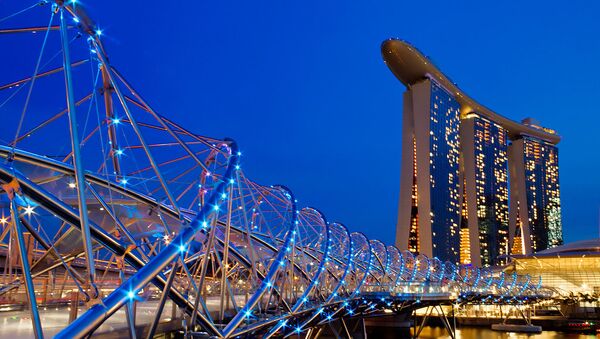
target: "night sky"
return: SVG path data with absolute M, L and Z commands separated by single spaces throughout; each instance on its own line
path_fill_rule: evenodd
M 330 221 L 340 221 L 353 230 L 392 245 L 395 232 L 399 182 L 401 122 L 403 85 L 395 78 L 382 61 L 379 48 L 382 41 L 393 36 L 410 42 L 431 58 L 435 64 L 473 98 L 514 121 L 531 116 L 564 137 L 559 146 L 564 238 L 566 242 L 598 237 L 600 206 L 599 98 L 600 86 L 599 3 L 594 3 L 532 2 L 507 3 L 390 1 L 386 2 L 310 1 L 227 2 L 213 1 L 124 1 L 86 1 L 88 12 L 103 30 L 103 38 L 112 63 L 158 111 L 201 135 L 236 138 L 244 154 L 242 165 L 247 175 L 262 184 L 284 184 L 293 190 L 301 206 L 318 207 Z

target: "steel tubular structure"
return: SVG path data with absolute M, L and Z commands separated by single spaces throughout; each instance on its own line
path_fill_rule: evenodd
M 102 32 L 75 1 L 42 1 L 0 21 L 2 25 L 33 10 L 41 11 L 51 18 L 47 27 L 0 27 L 2 33 L 18 32 L 18 38 L 27 38 L 33 32 L 43 32 L 44 39 L 34 74 L 11 69 L 4 75 L 14 77 L 0 83 L 0 109 L 17 118 L 13 123 L 3 123 L 0 150 L 0 227 L 0 302 L 25 305 L 30 311 L 34 336 L 55 335 L 59 338 L 82 337 L 120 327 L 130 336 L 142 335 L 150 338 L 167 325 L 184 321 L 183 330 L 219 337 L 233 337 L 245 335 L 289 336 L 337 319 L 400 311 L 400 305 L 435 298 L 457 302 L 522 302 L 543 293 L 541 280 L 455 264 L 401 250 L 355 232 L 340 223 L 329 222 L 317 208 L 299 208 L 291 191 L 283 186 L 262 186 L 246 177 L 240 165 L 241 154 L 235 141 L 197 135 L 156 112 L 111 64 L 101 40 Z M 58 309 L 70 307 L 62 324 L 46 329 L 44 320 L 48 307 Z

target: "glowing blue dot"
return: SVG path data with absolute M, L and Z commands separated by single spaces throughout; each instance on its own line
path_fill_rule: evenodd
M 126 185 L 128 182 L 128 180 L 124 178 L 120 180 L 120 181 L 122 185 Z
M 234 184 L 235 182 L 235 180 L 234 179 L 230 179 L 229 182 L 230 184 Z
M 201 224 L 201 225 L 203 228 L 207 228 L 208 226 L 207 222 L 205 221 L 204 220 Z
M 302 331 L 301 327 L 299 326 L 297 327 L 296 328 L 296 332 L 299 333 Z
M 119 156 L 123 155 L 124 151 L 121 149 L 117 149 L 116 151 L 115 149 L 115 153 L 118 157 Z
M 270 288 L 272 285 L 272 284 L 269 280 L 266 284 L 266 286 Z
M 214 205 L 214 207 L 213 207 L 215 211 L 219 211 L 220 207 L 218 205 Z
M 239 164 L 238 166 L 237 164 L 235 167 L 236 170 L 239 170 L 240 168 Z
M 135 297 L 135 293 L 133 291 L 129 291 L 127 294 L 127 296 L 129 299 L 133 299 Z
M 118 118 L 114 118 L 112 119 L 111 120 L 112 124 L 116 125 L 120 123 L 122 121 Z M 95 51 L 94 52 L 95 54 Z
M 182 245 L 179 246 L 179 251 L 183 253 L 184 252 L 186 251 L 186 246 L 182 244 Z
M 248 311 L 244 311 L 246 312 L 244 313 L 247 318 L 251 317 L 252 316 L 252 312 L 250 310 L 246 310 Z
M 241 156 L 242 154 L 239 150 L 237 153 L 237 156 Z
M 221 196 L 222 199 L 226 199 L 227 198 L 227 194 L 226 193 L 222 193 Z
M 103 32 L 102 31 L 101 29 L 97 29 L 95 33 L 97 34 L 95 35 L 101 36 Z
M 75 23 L 79 23 L 81 21 L 76 17 L 74 17 L 73 20 Z

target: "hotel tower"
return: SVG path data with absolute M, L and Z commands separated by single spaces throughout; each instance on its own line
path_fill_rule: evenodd
M 399 248 L 456 263 L 487 266 L 499 263 L 509 254 L 529 254 L 562 244 L 562 234 L 557 145 L 561 138 L 552 130 L 542 127 L 539 122 L 529 118 L 519 123 L 508 119 L 479 104 L 465 93 L 414 47 L 403 41 L 392 39 L 382 43 L 383 58 L 392 72 L 406 87 L 403 97 L 402 155 L 396 244 Z

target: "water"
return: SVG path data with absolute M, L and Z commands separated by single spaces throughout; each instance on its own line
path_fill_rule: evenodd
M 528 334 L 508 332 L 507 333 L 503 332 L 494 331 L 488 328 L 482 327 L 464 327 L 457 329 L 456 339 L 476 339 L 480 338 L 491 339 L 568 339 L 584 339 L 600 338 L 600 335 L 588 334 L 569 333 L 552 331 L 544 331 L 540 334 Z M 443 338 L 450 338 L 444 327 L 424 327 L 419 337 L 424 339 Z

